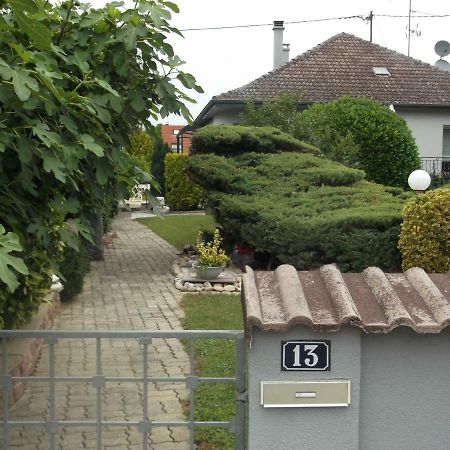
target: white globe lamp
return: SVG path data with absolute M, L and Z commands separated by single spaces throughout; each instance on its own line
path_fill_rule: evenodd
M 429 174 L 424 170 L 415 170 L 409 175 L 408 180 L 408 184 L 410 188 L 418 193 L 423 193 L 430 186 L 431 182 L 431 178 Z

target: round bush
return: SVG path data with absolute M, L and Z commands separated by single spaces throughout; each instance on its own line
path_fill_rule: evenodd
M 450 270 L 450 189 L 437 189 L 418 196 L 414 199 L 407 203 L 403 211 L 403 221 L 398 245 L 403 257 L 402 269 L 406 270 L 413 267 L 420 267 L 429 272 L 446 272 Z
M 320 147 L 327 156 L 333 157 L 333 148 L 341 146 L 347 141 L 348 147 L 356 146 L 356 156 L 351 149 L 351 159 L 355 159 L 356 166 L 366 172 L 368 180 L 390 186 L 406 187 L 409 174 L 420 166 L 420 161 L 417 146 L 411 133 L 404 119 L 381 103 L 367 98 L 358 98 L 345 97 L 332 102 L 315 104 L 297 116 L 295 136 L 300 139 L 305 139 Z

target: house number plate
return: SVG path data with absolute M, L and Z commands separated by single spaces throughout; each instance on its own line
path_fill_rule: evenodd
M 312 341 L 306 340 L 297 340 L 293 341 L 281 341 L 281 371 L 330 371 L 330 349 L 331 345 L 329 340 Z

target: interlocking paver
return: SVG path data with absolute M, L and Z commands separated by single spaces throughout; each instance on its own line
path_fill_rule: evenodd
M 63 308 L 55 327 L 62 330 L 79 329 L 83 330 L 102 329 L 141 329 L 160 330 L 181 329 L 180 319 L 184 315 L 179 305 L 181 294 L 173 285 L 170 268 L 176 256 L 176 250 L 144 226 L 130 219 L 129 214 L 122 213 L 113 221 L 113 228 L 118 237 L 105 249 L 104 261 L 91 263 L 91 269 L 85 279 L 82 293 Z M 58 420 L 96 420 L 96 390 L 89 382 L 56 383 L 56 415 Z M 143 390 L 139 383 L 107 383 L 102 397 L 103 418 L 111 420 L 142 421 Z M 93 376 L 96 370 L 95 340 L 85 339 L 80 340 L 60 339 L 55 348 L 56 376 Z M 142 376 L 143 370 L 142 350 L 136 340 L 106 340 L 102 341 L 102 374 L 109 376 Z M 178 340 L 154 338 L 149 348 L 149 374 L 153 376 L 182 376 L 189 373 L 189 359 Z M 188 393 L 184 383 L 149 383 L 148 396 L 149 420 L 184 420 L 182 404 Z M 47 384 L 29 383 L 24 395 L 11 409 L 9 418 L 21 420 L 43 420 L 49 417 L 49 388 Z M 58 431 L 57 448 L 63 450 L 96 449 L 96 432 L 94 427 L 67 427 Z M 148 437 L 151 450 L 183 450 L 188 448 L 189 432 L 185 429 L 154 427 Z M 142 447 L 143 436 L 135 427 L 104 429 L 102 448 L 129 450 Z M 14 429 L 10 436 L 10 448 L 46 450 L 50 447 L 47 431 L 36 429 Z M 35 376 L 48 376 L 48 351 L 45 345 L 35 372 Z

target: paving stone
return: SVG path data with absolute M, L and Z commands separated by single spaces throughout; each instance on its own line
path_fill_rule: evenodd
M 176 255 L 176 250 L 148 229 L 122 213 L 113 222 L 113 228 L 118 237 L 106 248 L 104 261 L 93 262 L 84 282 L 83 290 L 75 300 L 64 306 L 53 328 L 62 330 L 129 329 L 169 330 L 181 329 L 180 318 L 184 316 L 179 304 L 183 294 L 174 287 L 170 270 Z M 141 421 L 143 412 L 143 383 L 117 383 L 107 382 L 101 393 L 103 420 Z M 58 420 L 95 420 L 97 415 L 97 391 L 90 382 L 56 382 L 56 414 Z M 55 371 L 58 376 L 92 376 L 97 374 L 96 350 L 95 340 L 86 338 L 79 341 L 63 338 L 55 347 Z M 101 375 L 139 378 L 143 374 L 141 346 L 136 340 L 106 339 L 102 341 Z M 153 339 L 149 349 L 149 375 L 154 376 L 180 376 L 189 373 L 189 359 L 179 341 L 174 339 Z M 184 383 L 148 383 L 148 410 L 150 420 L 177 420 L 184 419 L 180 400 L 188 396 Z M 29 383 L 23 396 L 11 409 L 10 417 L 19 420 L 46 420 L 49 416 L 49 386 L 44 383 Z M 63 450 L 96 449 L 96 431 L 94 427 L 60 427 L 57 448 Z M 141 448 L 143 436 L 136 427 L 120 428 L 104 429 L 102 448 L 126 450 Z M 183 450 L 188 448 L 189 435 L 182 434 L 183 429 L 155 427 L 149 439 L 149 450 Z M 27 429 L 22 432 L 15 429 L 10 440 L 10 448 L 25 450 L 46 450 L 50 447 L 47 433 L 38 429 Z M 35 370 L 35 376 L 48 376 L 48 346 L 44 345 L 41 357 Z

